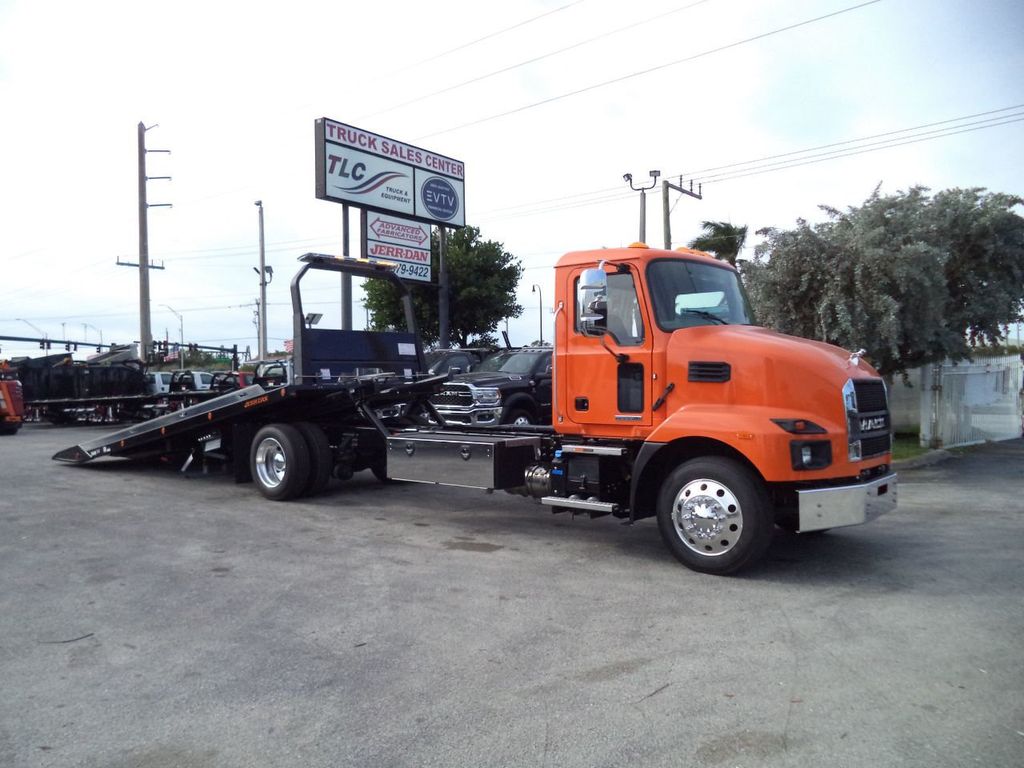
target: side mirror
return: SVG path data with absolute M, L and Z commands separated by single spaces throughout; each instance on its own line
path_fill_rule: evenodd
M 602 268 L 591 268 L 584 271 L 579 279 L 578 288 L 579 291 L 592 291 L 604 293 L 607 289 L 607 275 Z
M 601 268 L 592 268 L 584 271 L 580 277 L 577 286 L 576 302 L 579 314 L 579 331 L 584 335 L 590 337 L 601 337 L 607 332 L 607 274 Z

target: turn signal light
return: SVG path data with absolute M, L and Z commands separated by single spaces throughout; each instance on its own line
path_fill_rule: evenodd
M 826 430 L 819 425 L 811 421 L 803 419 L 771 419 L 775 424 L 787 432 L 793 434 L 826 434 Z

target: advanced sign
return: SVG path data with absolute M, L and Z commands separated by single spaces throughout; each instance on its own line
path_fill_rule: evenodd
M 465 227 L 464 188 L 464 165 L 460 161 L 322 117 L 315 122 L 316 172 L 316 198 L 349 204 L 373 211 L 397 213 L 417 221 L 457 228 Z
M 430 225 L 415 221 L 371 212 L 367 217 L 365 252 L 368 258 L 388 260 L 397 263 L 396 273 L 400 278 L 425 282 L 431 282 Z

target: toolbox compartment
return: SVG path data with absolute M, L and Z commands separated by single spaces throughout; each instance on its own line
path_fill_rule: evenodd
M 458 433 L 432 433 L 411 432 L 392 436 L 387 439 L 387 474 L 390 479 L 491 490 L 514 488 L 523 485 L 525 469 L 538 458 L 541 438 L 534 436 L 485 435 Z

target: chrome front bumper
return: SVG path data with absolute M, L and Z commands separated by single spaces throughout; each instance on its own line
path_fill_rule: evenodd
M 799 531 L 804 532 L 861 524 L 895 509 L 897 505 L 898 484 L 896 473 L 864 483 L 845 486 L 798 491 Z
M 448 423 L 469 426 L 496 425 L 499 421 L 502 407 L 456 406 L 450 406 L 444 407 L 434 406 Z

